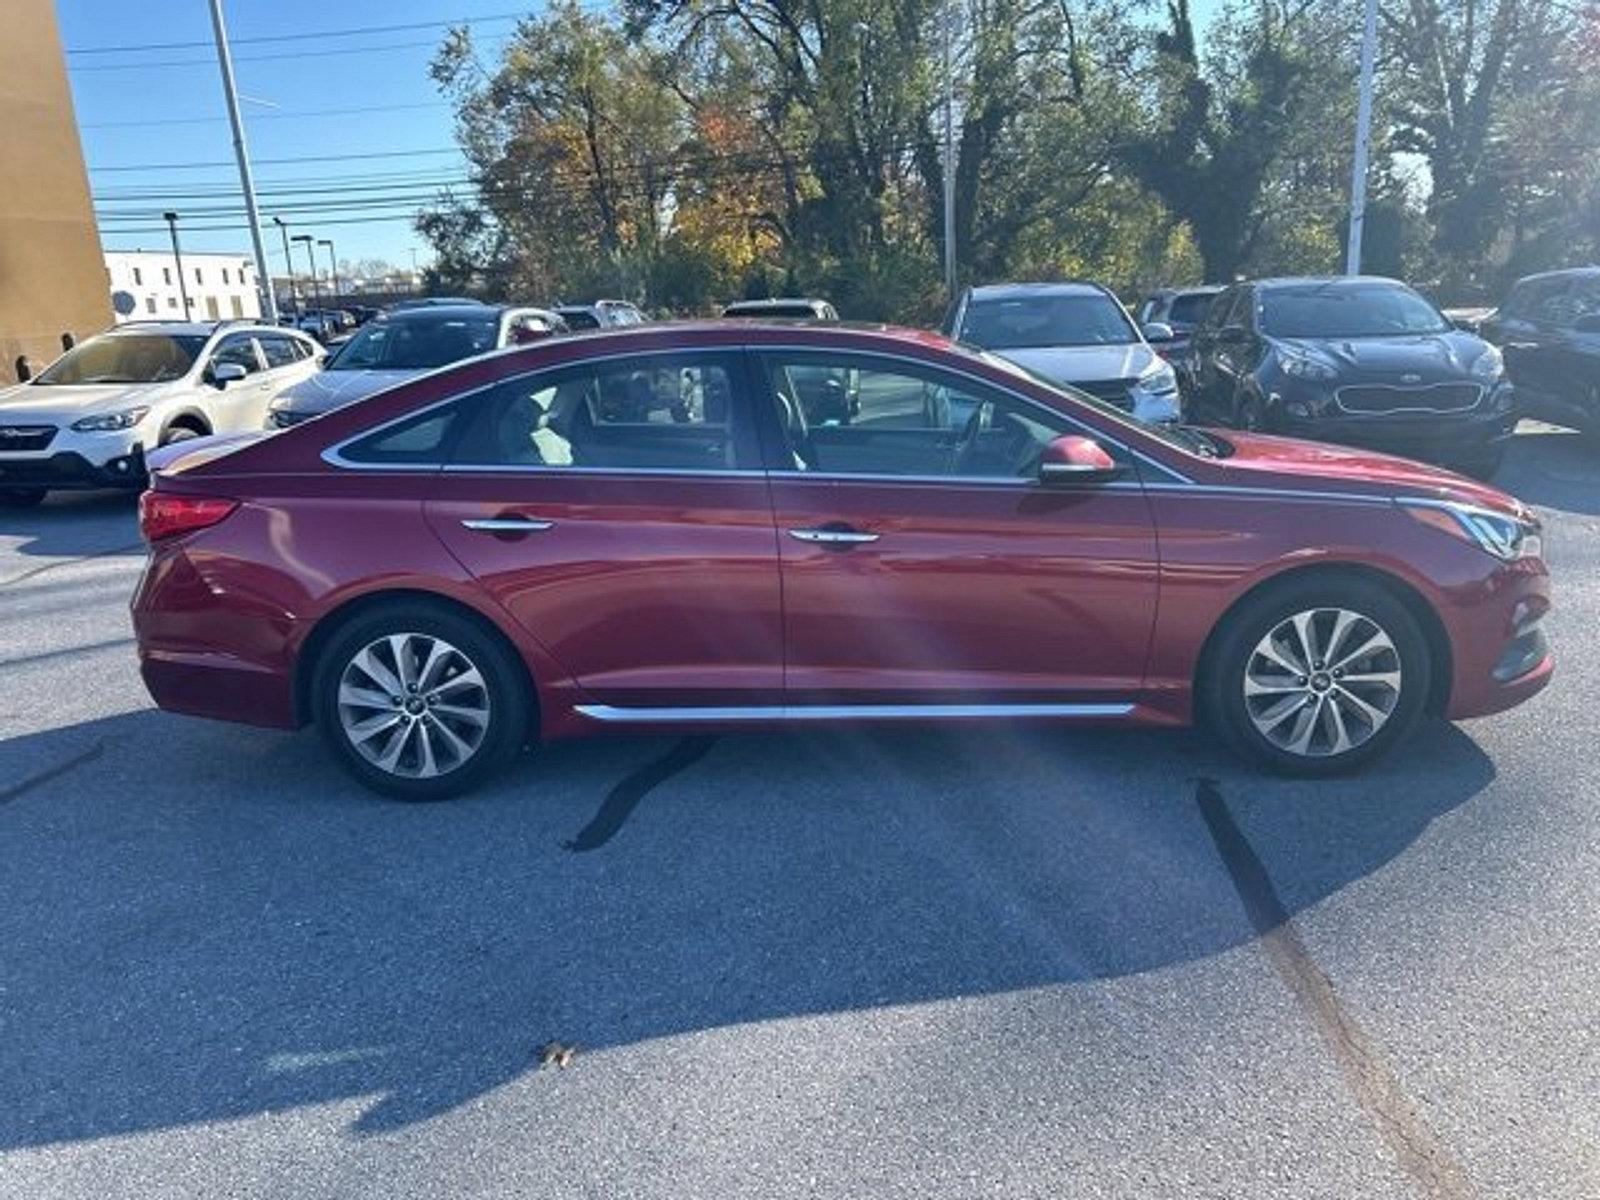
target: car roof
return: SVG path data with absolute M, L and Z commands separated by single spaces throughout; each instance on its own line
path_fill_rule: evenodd
M 1053 295 L 1105 296 L 1111 294 L 1108 288 L 1098 283 L 1081 280 L 1046 282 L 1001 283 L 976 286 L 969 290 L 972 300 L 1001 300 Z
M 1600 275 L 1600 266 L 1594 265 L 1588 265 L 1540 272 L 1521 277 L 1515 281 L 1514 286 L 1533 281 L 1560 278 L 1582 278 Z
M 805 297 L 776 297 L 772 298 L 753 299 L 733 301 L 724 306 L 724 310 L 741 309 L 756 311 L 768 308 L 778 308 L 800 306 L 813 307 L 831 307 L 829 302 L 821 298 Z
M 1404 287 L 1408 286 L 1401 281 L 1390 277 L 1374 275 L 1352 276 L 1284 276 L 1242 281 L 1245 285 L 1259 288 L 1302 287 L 1335 287 L 1380 284 Z
M 101 336 L 126 336 L 141 333 L 154 333 L 175 336 L 188 336 L 207 337 L 226 332 L 283 333 L 297 336 L 297 330 L 271 324 L 264 320 L 235 318 L 221 321 L 168 321 L 160 320 L 123 322 L 102 332 Z
M 382 314 L 376 319 L 387 325 L 402 322 L 428 322 L 474 318 L 482 320 L 492 316 L 497 318 L 514 309 L 520 309 L 524 306 L 490 305 L 473 302 L 454 304 L 438 304 L 393 310 Z

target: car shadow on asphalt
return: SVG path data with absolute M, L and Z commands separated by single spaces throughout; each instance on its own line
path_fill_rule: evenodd
M 14 509 L 0 507 L 0 544 L 6 544 L 8 551 L 31 557 L 70 559 L 112 554 L 142 554 L 145 548 L 138 529 L 135 493 L 122 491 L 52 493 L 36 508 Z
M 714 739 L 617 739 L 546 747 L 479 794 L 435 806 L 384 802 L 347 784 L 313 736 L 247 730 L 144 711 L 0 742 L 0 935 L 5 967 L 0 983 L 0 1150 L 229 1119 L 360 1096 L 368 1104 L 352 1132 L 377 1134 L 449 1111 L 538 1068 L 538 1046 L 554 1037 L 583 1047 L 578 1064 L 611 1048 L 741 1024 L 1046 987 L 1071 987 L 1219 955 L 1255 938 L 1196 806 L 1196 787 L 1219 789 L 1292 915 L 1375 872 L 1494 778 L 1493 764 L 1464 732 L 1442 724 L 1426 728 L 1405 752 L 1361 777 L 1309 783 L 1265 778 L 1229 761 L 1195 733 L 1003 727 L 754 734 Z M 605 837 L 582 838 L 627 779 L 650 784 L 601 821 Z

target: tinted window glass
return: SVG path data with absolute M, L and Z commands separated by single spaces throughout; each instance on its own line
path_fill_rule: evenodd
M 422 370 L 435 368 L 494 349 L 498 338 L 498 317 L 492 316 L 421 318 L 371 323 L 359 330 L 327 366 L 328 370 Z
M 1406 287 L 1388 284 L 1315 284 L 1302 287 L 1275 287 L 1263 291 L 1261 314 L 1263 331 L 1275 337 L 1300 338 L 1380 337 L 1446 331 L 1453 328 L 1432 304 Z
M 1169 322 L 1193 326 L 1201 321 L 1214 298 L 1212 294 L 1204 293 L 1186 293 L 1179 295 L 1172 300 L 1167 316 Z
M 340 453 L 351 462 L 375 465 L 438 465 L 446 462 L 456 433 L 456 424 L 462 414 L 461 401 L 429 410 L 348 444 Z
M 1138 342 L 1138 334 L 1117 302 L 1107 295 L 1097 293 L 1078 295 L 1031 295 L 1000 299 L 975 299 L 968 306 L 960 336 L 961 341 L 991 350 L 1120 344 Z
M 117 334 L 93 338 L 69 351 L 37 376 L 33 383 L 40 385 L 71 385 L 113 383 L 154 383 L 179 379 L 191 368 L 206 339 L 202 336 L 154 334 Z
M 806 355 L 767 361 L 777 421 L 787 440 L 787 455 L 794 470 L 844 474 L 1017 478 L 1035 475 L 1043 445 L 1068 427 L 1064 419 L 994 389 L 914 367 L 884 369 L 880 361 Z
M 233 337 L 224 340 L 213 354 L 210 365 L 214 366 L 224 363 L 234 363 L 243 367 L 247 373 L 254 373 L 261 368 L 252 337 Z
M 670 359 L 643 359 L 545 372 L 505 382 L 484 397 L 453 461 L 460 465 L 637 469 L 727 470 L 736 467 L 732 374 L 725 361 L 696 357 L 678 357 Z
M 302 357 L 298 351 L 295 340 L 280 336 L 268 335 L 260 338 L 259 342 L 269 368 L 274 368 L 291 365 Z

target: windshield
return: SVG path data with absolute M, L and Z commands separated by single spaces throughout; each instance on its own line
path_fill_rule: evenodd
M 981 352 L 976 355 L 985 363 L 1091 408 L 1117 422 L 1190 453 L 1208 457 L 1226 457 L 1233 449 L 1220 439 L 1187 426 L 1148 422 L 1086 392 L 1061 383 L 1011 360 L 992 353 Z
M 964 316 L 959 340 L 989 350 L 1135 344 L 1140 337 L 1115 300 L 1099 293 L 1076 295 L 1037 295 L 991 300 L 973 300 Z
M 149 334 L 114 334 L 93 338 L 70 350 L 35 378 L 35 385 L 79 385 L 161 383 L 179 379 L 190 370 L 206 341 L 203 335 Z
M 1273 337 L 1324 339 L 1397 336 L 1446 332 L 1453 327 L 1433 305 L 1412 290 L 1396 284 L 1322 284 L 1303 287 L 1264 289 L 1261 300 L 1261 331 Z
M 498 333 L 498 318 L 475 317 L 375 322 L 362 327 L 324 368 L 331 371 L 371 369 L 390 370 L 431 369 L 495 349 Z
M 599 328 L 600 324 L 598 317 L 588 309 L 557 309 L 558 314 L 562 316 L 571 330 L 592 329 Z

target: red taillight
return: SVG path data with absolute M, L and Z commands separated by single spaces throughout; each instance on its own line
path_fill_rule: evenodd
M 238 507 L 240 501 L 224 498 L 183 495 L 150 490 L 142 493 L 139 503 L 140 532 L 148 542 L 154 542 L 214 525 L 226 518 Z

